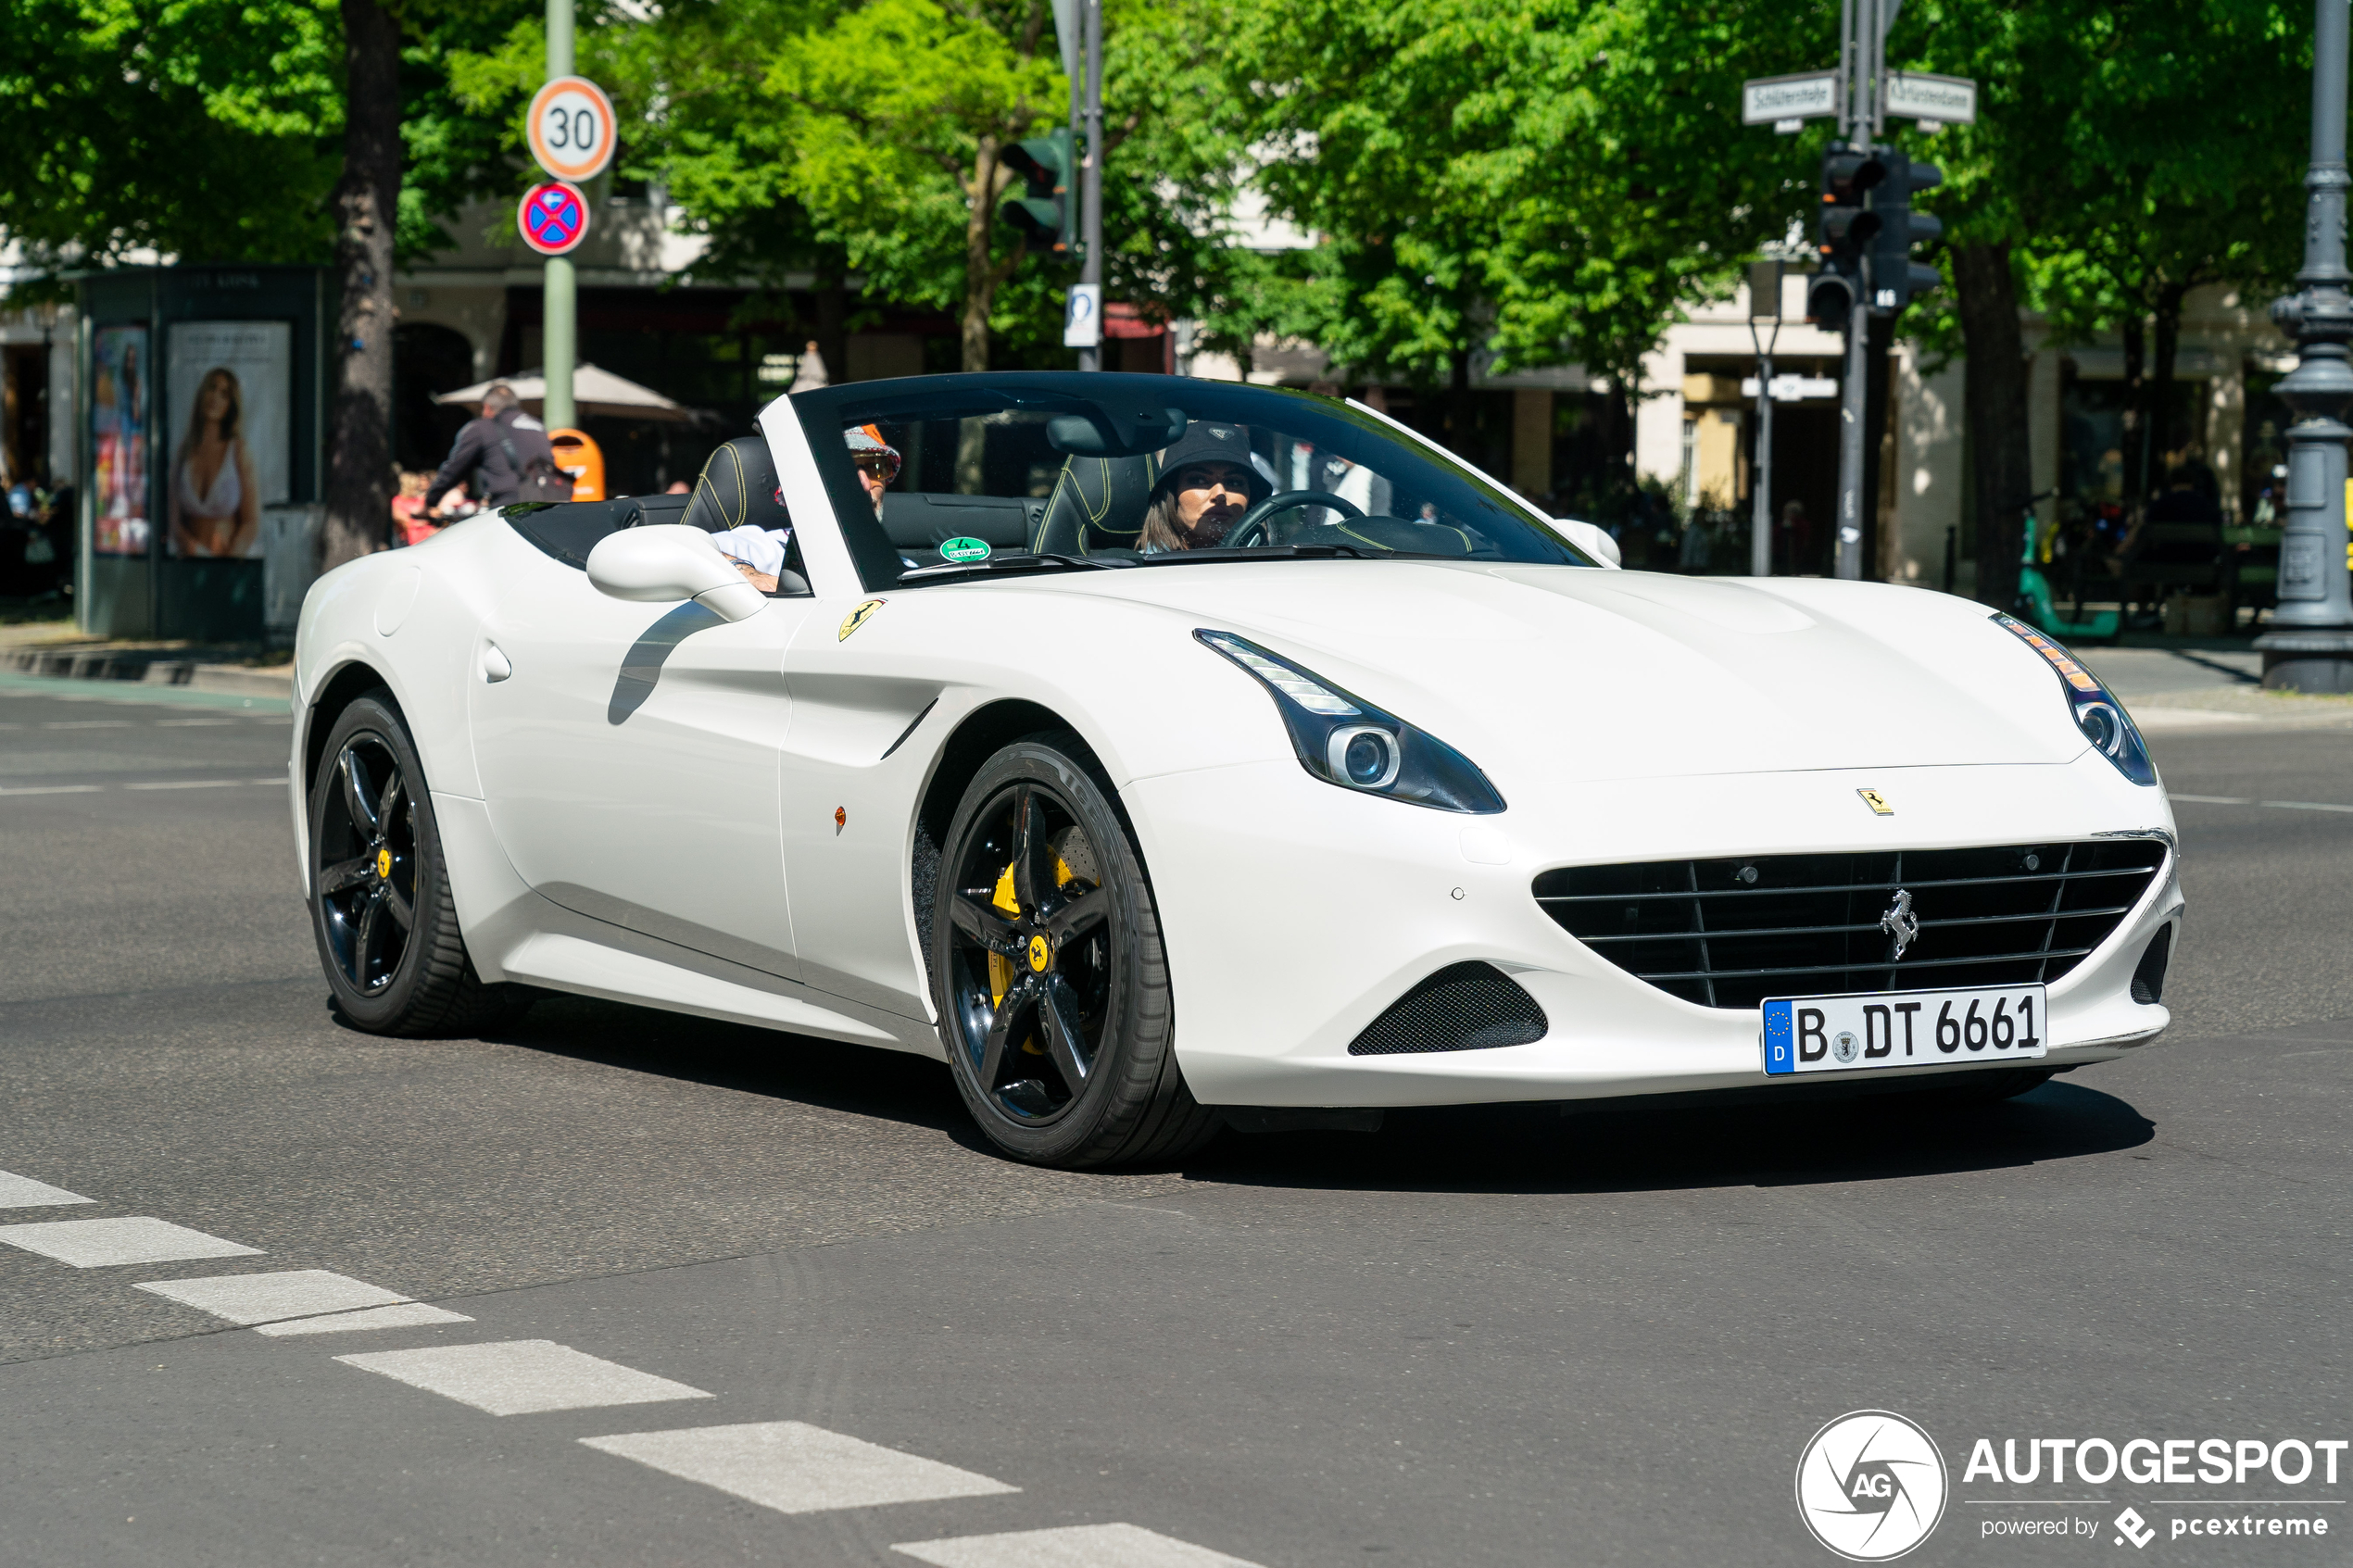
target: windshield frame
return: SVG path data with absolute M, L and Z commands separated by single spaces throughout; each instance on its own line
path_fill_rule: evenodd
M 964 373 L 855 383 L 789 395 L 843 540 L 867 592 L 900 587 L 907 569 L 874 510 L 841 437 L 852 424 L 965 418 L 1013 410 L 1044 413 L 1085 411 L 1104 408 L 1180 407 L 1190 416 L 1292 432 L 1320 425 L 1340 425 L 1353 440 L 1368 437 L 1427 467 L 1462 492 L 1475 508 L 1501 514 L 1499 521 L 1535 535 L 1559 554 L 1555 562 L 1502 557 L 1503 564 L 1601 567 L 1601 563 L 1559 533 L 1551 519 L 1507 487 L 1409 427 L 1364 405 L 1289 388 L 1179 377 L 1111 372 L 1012 371 Z M 1498 558 L 1400 551 L 1363 558 L 1494 562 Z M 1215 551 L 1204 558 L 1224 562 L 1254 559 L 1259 552 Z M 974 579 L 944 574 L 903 583 L 908 588 Z M 1266 418 L 1266 405 L 1288 402 L 1291 420 Z M 1261 407 L 1257 418 L 1216 406 L 1231 401 Z M 1180 564 L 1186 551 L 1145 558 L 1153 565 Z M 1283 550 L 1266 550 L 1264 559 L 1299 558 Z

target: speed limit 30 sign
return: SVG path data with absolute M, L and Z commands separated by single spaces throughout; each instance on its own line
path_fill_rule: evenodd
M 610 164 L 617 143 L 617 121 L 610 100 L 599 87 L 583 77 L 568 76 L 550 80 L 538 90 L 531 104 L 527 120 L 528 147 L 537 163 L 557 180 L 577 183 L 592 179 Z

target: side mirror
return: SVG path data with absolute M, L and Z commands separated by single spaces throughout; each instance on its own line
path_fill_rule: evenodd
M 730 622 L 747 620 L 765 608 L 766 599 L 711 543 L 710 535 L 699 528 L 673 524 L 623 529 L 607 536 L 593 547 L 585 566 L 591 584 L 607 596 L 632 602 L 673 603 L 691 598 Z
M 1604 529 L 1594 523 L 1566 518 L 1555 518 L 1554 524 L 1567 538 L 1572 545 L 1611 567 L 1622 566 L 1622 556 L 1617 541 Z

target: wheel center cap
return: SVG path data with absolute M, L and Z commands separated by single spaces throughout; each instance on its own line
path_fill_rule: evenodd
M 1043 933 L 1033 935 L 1028 941 L 1026 957 L 1030 969 L 1035 972 L 1044 972 L 1051 962 L 1051 947 L 1048 937 Z
M 376 873 L 380 879 L 388 879 L 392 869 L 393 858 L 388 847 L 379 848 L 375 863 Z

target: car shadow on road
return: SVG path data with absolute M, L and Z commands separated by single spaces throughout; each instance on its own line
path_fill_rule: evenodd
M 1227 1135 L 1186 1167 L 1193 1179 L 1232 1185 L 1397 1191 L 1592 1193 L 1870 1182 L 2018 1167 L 2131 1149 L 2152 1140 L 2155 1125 L 2130 1103 L 2097 1090 L 2056 1080 L 2012 1100 L 1966 1107 L 1911 1103 L 1911 1097 L 1886 1096 L 1794 1107 L 1758 1105 L 1688 1110 L 1501 1105 L 1391 1111 L 1378 1134 L 1313 1133 Z

